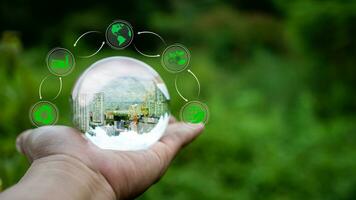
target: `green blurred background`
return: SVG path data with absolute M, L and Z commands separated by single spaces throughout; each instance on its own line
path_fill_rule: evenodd
M 73 48 L 73 43 L 82 33 L 92 30 L 104 31 L 114 19 L 123 19 L 129 21 L 136 31 L 148 30 L 158 33 L 170 44 L 178 42 L 188 47 L 192 55 L 191 69 L 199 78 L 202 87 L 201 96 L 197 97 L 197 86 L 193 78 L 187 72 L 179 77 L 179 88 L 189 100 L 201 100 L 209 106 L 211 115 L 204 134 L 181 153 L 174 162 L 163 179 L 142 195 L 139 199 L 171 199 L 175 200 L 204 199 L 356 199 L 356 0 L 294 0 L 290 1 L 274 0 L 182 0 L 166 1 L 150 0 L 128 1 L 47 1 L 36 3 L 23 0 L 1 0 L 0 6 L 0 177 L 2 190 L 17 182 L 29 166 L 26 159 L 15 151 L 15 138 L 22 130 L 33 127 L 28 118 L 29 107 L 39 101 L 38 88 L 41 80 L 49 73 L 45 64 L 46 55 L 52 48 L 60 46 L 67 48 L 77 55 L 91 54 L 101 45 L 104 35 L 92 34 L 80 40 L 78 47 Z M 59 124 L 71 125 L 69 95 L 76 78 L 92 63 L 101 58 L 117 55 L 132 56 L 148 63 L 159 72 L 169 87 L 172 113 L 177 115 L 184 102 L 174 89 L 174 76 L 165 71 L 157 58 L 146 58 L 135 52 L 132 46 L 122 51 L 113 50 L 106 46 L 100 53 L 89 59 L 78 59 L 74 72 L 63 78 L 63 92 L 54 102 L 60 110 Z M 136 36 L 135 43 L 144 53 L 156 53 L 162 51 L 163 46 L 159 39 L 148 35 Z M 59 84 L 57 78 L 51 77 L 43 86 L 44 99 L 50 99 L 57 94 Z

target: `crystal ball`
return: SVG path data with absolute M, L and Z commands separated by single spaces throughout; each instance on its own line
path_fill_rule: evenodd
M 167 88 L 165 84 L 157 72 L 147 64 L 136 59 L 118 56 L 119 57 L 110 57 L 97 61 L 84 71 L 75 84 L 71 96 L 73 119 L 74 125 L 85 134 L 86 137 L 93 143 L 103 149 L 124 150 L 139 150 L 147 148 L 160 139 L 168 125 L 169 117 L 169 113 L 168 102 L 170 98 Z

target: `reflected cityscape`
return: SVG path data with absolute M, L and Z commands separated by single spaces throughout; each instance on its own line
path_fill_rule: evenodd
M 93 94 L 79 94 L 73 103 L 73 109 L 75 118 L 74 122 L 80 130 L 93 136 L 96 136 L 96 129 L 99 128 L 104 130 L 108 136 L 119 136 L 120 133 L 133 131 L 138 134 L 142 134 L 150 132 L 156 125 L 159 121 L 161 117 L 168 113 L 168 101 L 157 84 L 153 81 L 146 81 L 129 78 L 120 78 L 119 82 L 123 85 L 128 84 L 133 85 L 132 82 L 139 86 L 125 91 L 120 90 L 117 86 L 118 84 L 113 84 L 117 87 L 108 86 L 104 92 L 100 92 Z

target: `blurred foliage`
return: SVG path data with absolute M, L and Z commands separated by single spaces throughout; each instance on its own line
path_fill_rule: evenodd
M 191 69 L 201 81 L 202 89 L 200 99 L 209 105 L 211 115 L 204 134 L 179 155 L 161 181 L 147 191 L 138 199 L 241 199 L 356 199 L 356 43 L 356 0 L 295 0 L 291 1 L 273 0 L 252 1 L 238 0 L 198 0 L 194 1 L 180 0 L 169 1 L 147 0 L 117 2 L 112 0 L 104 2 L 91 1 L 81 2 L 65 0 L 57 2 L 28 3 L 23 0 L 0 1 L 0 91 L 0 102 L 2 106 L 0 112 L 0 182 L 3 189 L 17 182 L 28 168 L 27 161 L 15 151 L 15 138 L 23 130 L 32 127 L 28 119 L 28 110 L 38 99 L 38 86 L 43 77 L 48 74 L 44 60 L 51 47 L 62 46 L 68 48 L 76 53 L 93 52 L 101 41 L 81 40 L 78 49 L 73 49 L 73 43 L 81 33 L 91 30 L 103 31 L 113 19 L 124 19 L 132 23 L 136 30 L 150 30 L 158 33 L 170 43 L 179 42 L 191 49 L 192 59 Z M 70 108 L 68 99 L 72 85 L 81 72 L 92 63 L 101 58 L 114 55 L 126 55 L 138 58 L 152 65 L 161 75 L 167 84 L 172 97 L 171 109 L 176 116 L 184 103 L 174 91 L 174 76 L 163 70 L 158 59 L 144 58 L 130 48 L 124 51 L 114 51 L 107 47 L 92 59 L 78 59 L 75 71 L 65 78 L 62 95 L 54 102 L 60 109 L 60 124 L 71 125 Z M 196 84 L 188 77 L 178 85 L 190 100 L 196 99 Z M 49 98 L 56 95 L 59 83 L 54 79 L 48 81 L 43 88 L 45 97 Z M 146 48 L 148 53 L 162 50 L 160 42 L 152 42 L 142 39 L 139 44 L 141 49 Z

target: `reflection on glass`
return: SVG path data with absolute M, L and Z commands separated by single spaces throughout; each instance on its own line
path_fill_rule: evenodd
M 75 125 L 95 144 L 102 148 L 108 149 L 127 150 L 134 150 L 145 149 L 158 140 L 163 134 L 168 124 L 169 112 L 168 106 L 169 96 L 168 91 L 164 83 L 156 71 L 146 64 L 140 61 L 131 58 L 123 57 L 111 57 L 99 61 L 95 63 L 84 72 L 75 85 L 72 92 L 73 118 Z

